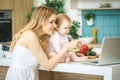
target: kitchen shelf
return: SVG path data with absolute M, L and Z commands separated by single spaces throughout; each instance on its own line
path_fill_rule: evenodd
M 71 9 L 84 10 L 115 10 L 113 9 L 118 10 L 120 9 L 120 0 L 113 0 L 115 1 L 111 0 L 70 0 L 71 4 Z M 104 5 L 107 4 L 105 5 L 110 4 L 111 7 L 101 7 L 101 8 L 99 7 L 103 5 L 102 4 Z
M 78 10 L 120 10 L 120 8 L 78 8 Z

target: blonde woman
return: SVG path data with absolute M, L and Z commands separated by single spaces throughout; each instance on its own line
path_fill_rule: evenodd
M 49 59 L 48 58 L 46 55 L 47 48 L 49 39 L 49 35 L 52 35 L 54 32 L 54 27 L 56 27 L 55 20 L 56 22 L 56 13 L 51 9 L 47 7 L 41 6 L 40 6 L 33 11 L 30 22 L 21 30 L 14 36 L 10 47 L 10 51 L 12 51 L 12 63 L 8 70 L 6 77 L 6 80 L 37 80 L 35 79 L 36 74 L 35 73 L 36 68 L 40 63 L 40 66 L 44 67 L 47 71 L 51 70 L 60 60 L 61 58 L 65 56 L 67 51 L 71 48 L 75 48 L 77 46 L 78 42 L 79 41 L 74 41 L 67 44 L 60 50 L 59 54 L 58 54 L 53 57 Z

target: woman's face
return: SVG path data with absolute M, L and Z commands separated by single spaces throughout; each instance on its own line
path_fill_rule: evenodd
M 48 20 L 47 19 L 43 25 L 43 28 L 42 29 L 45 34 L 52 35 L 54 32 L 55 26 L 56 28 L 56 22 L 55 24 L 56 19 L 56 15 L 55 14 L 51 15 L 50 19 L 49 17 Z

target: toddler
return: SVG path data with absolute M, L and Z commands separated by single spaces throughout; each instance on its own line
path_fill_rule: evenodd
M 72 23 L 71 20 L 66 14 L 62 13 L 60 14 L 58 14 L 57 17 L 56 22 L 57 26 L 55 32 L 51 37 L 50 35 L 49 48 L 49 49 L 51 53 L 48 54 L 48 57 L 52 57 L 58 53 L 65 44 L 67 44 L 68 40 L 68 36 L 69 30 L 71 26 Z M 68 54 L 69 55 L 65 55 L 67 56 L 63 58 L 60 62 L 64 62 L 77 61 L 81 61 L 86 60 L 89 58 L 81 54 L 80 56 L 82 57 L 75 56 L 77 55 L 73 52 L 69 51 Z

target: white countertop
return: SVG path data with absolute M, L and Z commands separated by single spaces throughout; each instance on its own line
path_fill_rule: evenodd
M 0 66 L 10 66 L 11 64 L 11 58 L 0 57 Z
M 62 72 L 75 73 L 80 73 L 87 74 L 102 75 L 107 75 L 105 74 L 109 75 L 113 75 L 109 73 L 112 73 L 110 72 L 116 69 L 118 72 L 115 71 L 115 73 L 113 72 L 115 74 L 120 74 L 120 71 L 117 70 L 120 70 L 120 64 L 113 65 L 101 66 L 96 66 L 90 65 L 82 64 L 79 62 L 71 62 L 69 63 L 60 63 L 51 70 L 54 71 Z M 11 62 L 11 58 L 6 58 L 0 57 L 0 66 L 10 66 Z M 40 65 L 38 68 L 40 70 L 44 70 L 44 67 L 43 69 Z M 107 70 L 107 74 L 106 72 Z
M 104 80 L 119 80 L 120 78 L 119 74 L 120 76 L 120 64 L 113 65 L 99 66 L 95 66 L 91 65 L 83 64 L 79 62 L 71 62 L 69 63 L 60 63 L 54 67 L 51 71 L 62 72 L 73 73 L 84 74 L 99 75 L 104 76 Z M 6 57 L 0 57 L 0 66 L 10 66 L 11 64 L 11 58 L 10 57 L 4 58 Z M 95 48 L 94 51 L 96 51 L 98 53 L 102 52 L 101 51 L 99 48 Z M 43 69 L 40 65 L 38 68 L 40 70 L 44 70 L 44 67 Z

